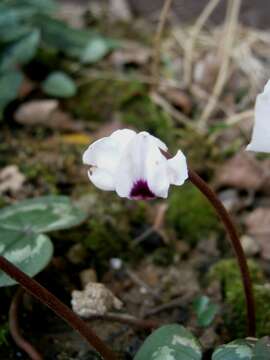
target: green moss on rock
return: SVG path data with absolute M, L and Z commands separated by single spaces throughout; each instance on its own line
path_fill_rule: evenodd
M 201 193 L 192 184 L 186 183 L 183 187 L 174 189 L 170 195 L 169 200 L 169 207 L 167 213 L 168 222 L 175 228 L 179 237 L 188 241 L 192 244 L 196 244 L 201 239 L 208 236 L 210 233 L 219 229 L 219 221 L 214 211 L 209 203 Z
M 245 298 L 242 286 L 240 274 L 237 263 L 234 259 L 226 259 L 219 262 L 213 266 L 208 277 L 213 280 L 218 280 L 222 286 L 225 303 L 229 306 L 225 309 L 224 320 L 232 338 L 245 337 L 247 325 L 246 322 L 246 309 Z M 270 334 L 270 310 L 269 306 L 270 300 L 270 284 L 264 284 L 265 280 L 264 274 L 256 262 L 249 260 L 248 263 L 253 284 L 256 309 L 256 317 L 257 337 L 261 337 Z

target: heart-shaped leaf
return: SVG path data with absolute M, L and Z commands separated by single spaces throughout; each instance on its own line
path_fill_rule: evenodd
M 244 340 L 236 340 L 234 341 L 229 343 L 221 346 L 217 348 L 214 352 L 212 356 L 212 360 L 249 360 L 253 359 L 252 355 L 253 353 L 252 346 L 248 341 Z
M 45 80 L 42 84 L 42 88 L 45 93 L 51 96 L 58 97 L 66 98 L 71 97 L 75 95 L 77 90 L 74 81 L 68 75 L 63 72 L 58 71 L 50 74 Z
M 177 324 L 172 324 L 163 326 L 152 333 L 146 340 L 136 355 L 134 359 L 135 360 L 198 360 L 202 359 L 202 354 L 201 347 L 197 339 L 186 329 L 182 326 Z
M 67 229 L 80 223 L 85 219 L 85 214 L 73 206 L 69 198 L 64 196 L 46 196 L 27 200 L 0 210 L 0 254 L 8 259 L 29 275 L 33 276 L 39 272 L 47 265 L 51 258 L 53 250 L 52 244 L 49 238 L 42 233 L 63 229 Z M 0 286 L 7 286 L 15 284 L 15 282 L 0 271 Z

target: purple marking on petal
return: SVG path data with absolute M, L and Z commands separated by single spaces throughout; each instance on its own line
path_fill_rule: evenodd
M 144 180 L 139 180 L 135 182 L 131 191 L 130 196 L 132 199 L 139 200 L 148 200 L 153 199 L 156 197 L 154 193 L 150 190 L 148 185 L 146 181 Z

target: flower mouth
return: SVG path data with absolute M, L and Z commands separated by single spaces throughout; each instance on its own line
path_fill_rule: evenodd
M 148 185 L 146 181 L 144 180 L 139 180 L 135 182 L 132 189 L 130 193 L 130 198 L 137 200 L 148 200 L 156 198 L 155 194 L 150 190 Z

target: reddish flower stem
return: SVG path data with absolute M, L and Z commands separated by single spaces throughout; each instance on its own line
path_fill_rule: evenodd
M 35 280 L 31 278 L 10 262 L 2 256 L 0 256 L 0 269 L 2 270 L 12 278 L 18 282 L 26 291 L 36 298 L 42 303 L 48 307 L 69 324 L 73 329 L 77 330 L 84 339 L 101 354 L 105 360 L 117 360 L 116 354 L 94 333 L 92 329 L 71 310 L 55 296 Z
M 222 203 L 214 192 L 207 184 L 197 173 L 190 169 L 189 170 L 189 179 L 204 195 L 209 201 L 215 209 L 219 217 L 223 223 L 226 230 L 230 238 L 232 246 L 234 250 L 238 263 L 242 279 L 246 302 L 247 312 L 248 336 L 254 337 L 256 332 L 256 326 L 255 305 L 252 284 L 250 275 L 246 259 L 237 231 L 233 222 L 230 216 L 225 208 Z
M 11 304 L 9 312 L 9 327 L 11 335 L 13 339 L 17 346 L 27 353 L 27 354 L 31 360 L 43 360 L 43 358 L 30 342 L 23 338 L 22 333 L 21 335 L 20 328 L 18 318 L 19 309 L 20 307 L 20 303 L 22 298 L 23 292 L 22 288 L 19 288 L 15 294 L 11 303 Z

